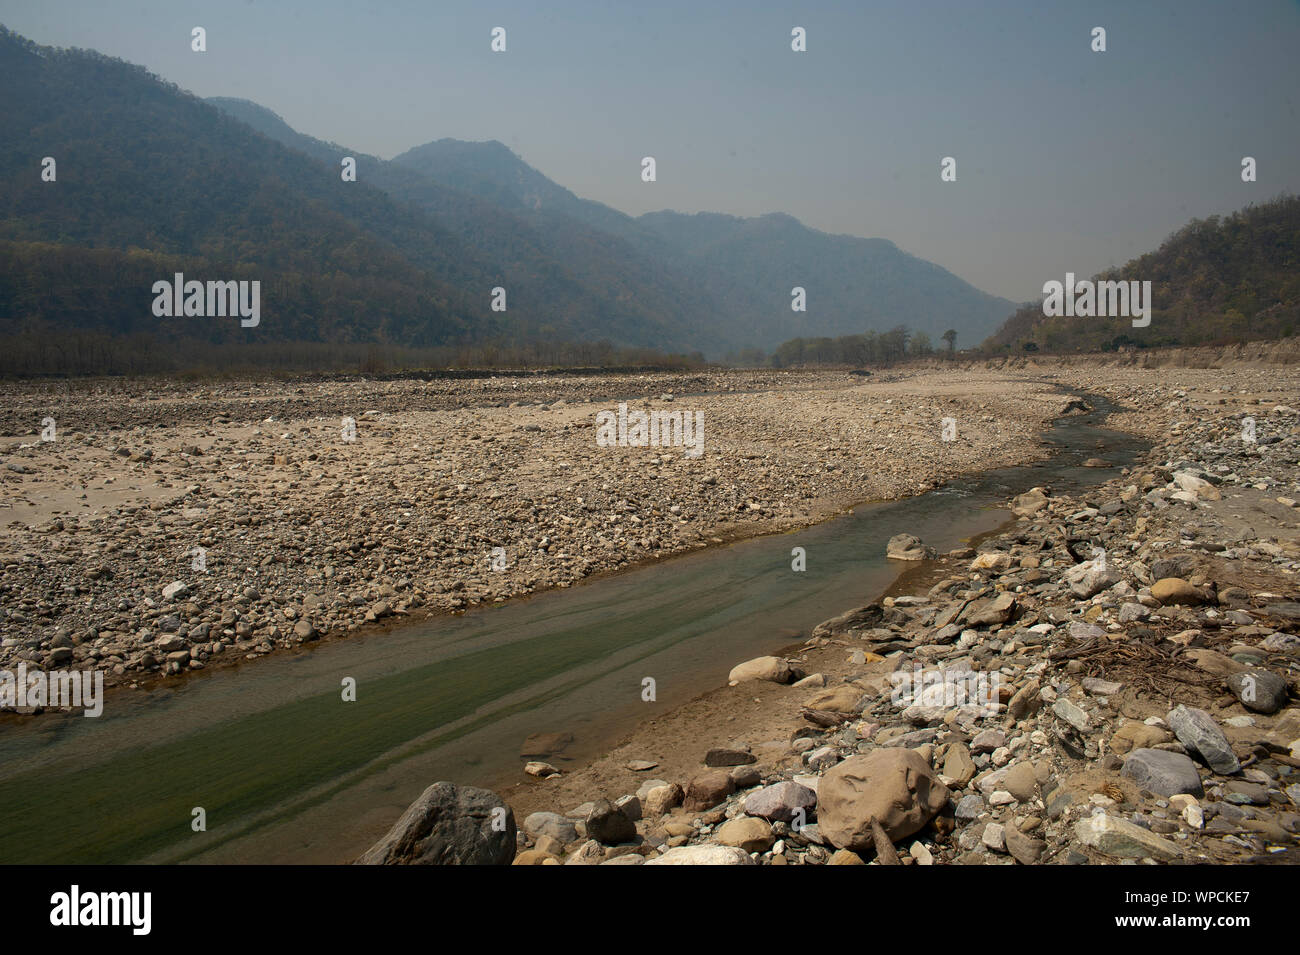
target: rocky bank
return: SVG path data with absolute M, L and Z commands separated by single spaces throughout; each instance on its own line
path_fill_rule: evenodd
M 708 709 L 688 709 L 699 740 L 686 756 L 658 751 L 654 725 L 593 766 L 569 775 L 535 759 L 528 769 L 540 779 L 508 795 L 516 813 L 524 808 L 514 864 L 875 864 L 928 865 L 1274 863 L 1300 860 L 1300 612 L 1295 575 L 1300 566 L 1300 413 L 1207 376 L 1198 388 L 1109 381 L 1107 389 L 1137 399 L 1126 423 L 1159 439 L 1145 460 L 1098 489 L 1072 498 L 1038 487 L 1010 501 L 1017 522 L 1006 532 L 929 562 L 924 543 L 903 537 L 890 542 L 896 557 L 919 562 L 895 594 L 824 621 L 797 653 L 738 662 Z M 1075 384 L 1102 385 L 1086 370 L 1071 377 Z

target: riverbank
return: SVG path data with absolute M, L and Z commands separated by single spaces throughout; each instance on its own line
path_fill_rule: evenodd
M 1294 374 L 1179 370 L 1177 376 L 1084 368 L 1060 376 L 1071 389 L 1101 391 L 1129 406 L 1110 423 L 1158 440 L 1150 455 L 1119 478 L 1083 495 L 1030 494 L 1018 499 L 1015 526 L 980 543 L 977 554 L 950 555 L 902 578 L 883 601 L 826 621 L 806 641 L 749 670 L 768 676 L 733 681 L 638 729 L 615 750 L 578 771 L 532 781 L 502 792 L 525 831 L 518 863 L 625 864 L 653 860 L 777 864 L 861 863 L 941 864 L 1084 863 L 1122 860 L 1242 862 L 1293 861 L 1300 824 L 1300 618 L 1296 574 L 1300 567 L 1300 416 L 1282 401 L 1295 390 Z M 915 667 L 997 676 L 1000 684 L 992 714 L 949 699 L 897 693 Z M 871 793 L 893 800 L 883 842 L 870 833 L 869 816 L 885 809 Z M 636 840 L 604 838 L 627 830 L 609 823 L 614 805 L 635 825 Z M 811 825 L 792 825 L 796 808 Z

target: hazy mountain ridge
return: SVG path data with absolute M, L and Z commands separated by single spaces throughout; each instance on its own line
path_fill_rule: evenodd
M 0 170 L 12 186 L 0 197 L 0 249 L 10 270 L 0 284 L 0 320 L 10 329 L 83 330 L 161 340 L 381 342 L 420 346 L 492 339 L 596 342 L 720 353 L 747 345 L 769 348 L 795 334 L 836 334 L 905 323 L 921 329 L 979 329 L 994 299 L 884 241 L 820 234 L 779 213 L 754 219 L 661 212 L 636 219 L 558 186 L 501 144 L 437 140 L 388 161 L 299 133 L 271 110 L 240 99 L 201 100 L 137 66 L 95 52 L 41 47 L 0 27 L 0 65 L 8 81 L 7 109 L 0 116 Z M 252 334 L 229 322 L 176 321 L 161 326 L 148 309 L 151 296 L 140 280 L 180 264 L 194 278 L 257 278 L 267 286 L 266 321 Z M 809 312 L 790 311 L 790 287 L 808 287 Z M 358 182 L 342 183 L 339 162 L 345 154 L 357 159 Z M 507 288 L 508 312 L 490 311 L 491 288 Z M 40 181 L 40 158 L 58 160 L 57 182 Z

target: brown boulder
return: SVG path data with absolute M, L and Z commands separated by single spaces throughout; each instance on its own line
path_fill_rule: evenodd
M 683 808 L 688 812 L 698 812 L 710 809 L 724 801 L 734 790 L 734 781 L 729 772 L 720 769 L 704 772 L 691 779 L 686 790 Z

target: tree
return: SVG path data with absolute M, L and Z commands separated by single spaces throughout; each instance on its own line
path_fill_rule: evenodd
M 956 329 L 949 329 L 943 333 L 941 337 L 943 341 L 947 343 L 950 358 L 954 353 L 957 334 Z

